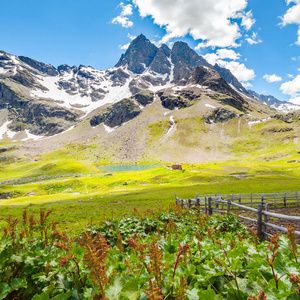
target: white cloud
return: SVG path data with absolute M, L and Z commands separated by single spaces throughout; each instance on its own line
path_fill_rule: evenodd
M 287 74 L 287 75 L 289 78 L 293 78 L 295 77 L 291 74 Z
M 218 61 L 219 60 L 219 56 L 215 53 L 209 53 L 203 56 L 203 57 L 206 61 L 212 65 L 215 65 Z
M 130 45 L 130 42 L 126 44 L 122 46 L 121 44 L 119 47 L 119 48 L 123 50 L 127 50 Z
M 282 78 L 274 74 L 270 75 L 269 74 L 265 74 L 263 77 L 267 82 L 271 83 L 275 82 L 279 82 L 282 81 Z
M 254 21 L 252 11 L 248 11 L 247 13 L 243 12 L 243 13 L 238 14 L 242 19 L 241 25 L 248 31 L 249 30 L 250 30 L 255 22 L 255 19 Z
M 132 35 L 129 33 L 128 32 L 127 37 L 131 39 L 129 40 L 134 40 L 137 36 Z
M 220 59 L 225 59 L 236 60 L 240 58 L 241 56 L 240 54 L 231 49 L 219 49 L 218 51 L 217 49 L 217 54 Z
M 247 82 L 241 82 L 244 88 L 245 87 L 246 88 L 253 87 L 253 85 L 251 83 Z
M 130 19 L 126 16 L 129 16 L 133 14 L 132 10 L 132 6 L 131 4 L 125 5 L 124 4 L 122 1 L 119 5 L 122 9 L 122 10 L 121 14 L 113 19 L 112 22 L 114 24 L 119 24 L 123 27 L 128 28 L 133 26 L 133 22 L 129 20 Z
M 298 38 L 296 42 L 294 42 L 298 45 L 300 45 L 300 0 L 286 0 L 287 4 L 288 5 L 292 3 L 296 4 L 294 5 L 288 9 L 286 13 L 281 17 L 282 23 L 281 21 L 281 25 L 285 26 L 289 24 L 294 24 L 299 25 L 299 28 L 297 34 L 298 34 Z
M 251 27 L 254 22 L 251 12 L 244 12 L 248 4 L 248 0 L 213 0 L 191 0 L 187 1 L 177 0 L 130 0 L 137 6 L 142 17 L 150 16 L 153 18 L 153 22 L 166 29 L 166 35 L 162 38 L 161 43 L 166 43 L 171 39 L 177 37 L 183 37 L 189 34 L 196 40 L 202 40 L 197 49 L 204 47 L 234 47 L 238 46 L 237 41 L 241 36 L 241 31 L 242 27 L 247 29 Z M 239 19 L 242 19 L 241 26 L 239 24 Z
M 294 97 L 296 98 L 291 98 L 289 101 L 289 102 L 300 105 L 300 97 Z
M 235 61 L 231 61 L 229 62 L 220 60 L 218 63 L 221 67 L 224 67 L 230 70 L 231 72 L 239 81 L 246 82 L 255 78 L 255 73 L 253 69 L 249 69 L 242 63 L 237 62 Z
M 230 49 L 219 49 L 214 53 L 210 53 L 203 56 L 211 65 L 217 64 L 222 67 L 229 69 L 234 76 L 240 81 L 244 82 L 243 85 L 248 86 L 246 82 L 255 78 L 255 74 L 253 69 L 248 69 L 245 65 L 245 64 L 235 61 L 235 60 L 240 59 L 241 55 L 238 53 Z M 225 59 L 229 59 L 233 61 L 231 61 L 223 60 Z
M 240 58 L 241 56 L 241 55 L 233 50 L 229 49 L 219 49 L 215 52 L 217 53 L 209 53 L 203 56 L 210 64 L 214 65 L 214 64 L 219 62 L 221 59 L 225 59 L 236 60 Z
M 258 33 L 257 32 L 253 32 L 251 37 L 247 36 L 246 37 L 246 41 L 251 45 L 255 44 L 262 43 L 262 40 L 258 37 Z
M 287 82 L 281 84 L 280 90 L 282 91 L 282 93 L 289 95 L 293 98 L 295 98 L 300 97 L 300 75 L 299 75 L 292 80 Z

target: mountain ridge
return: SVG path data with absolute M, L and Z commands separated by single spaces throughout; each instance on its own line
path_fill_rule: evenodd
M 231 72 L 216 65 L 212 66 L 186 44 L 182 42 L 176 42 L 170 50 L 165 44 L 157 48 L 144 36 L 138 36 L 113 68 L 106 70 L 97 70 L 89 66 L 75 66 L 61 65 L 56 68 L 49 64 L 45 64 L 23 56 L 19 57 L 0 51 L 0 140 L 22 141 L 22 147 L 29 154 L 46 152 L 64 147 L 69 143 L 92 143 L 99 152 L 111 153 L 111 157 L 123 160 L 146 160 L 158 154 L 163 159 L 179 157 L 176 153 L 188 153 L 195 158 L 198 150 L 194 147 L 203 147 L 196 139 L 202 137 L 214 140 L 215 124 L 238 121 L 245 125 L 266 119 L 276 114 L 275 110 L 251 98 Z M 219 128 L 216 134 L 225 145 L 231 137 L 222 137 Z M 212 145 L 202 150 L 203 155 L 212 156 L 209 149 Z M 188 123 L 194 124 L 192 129 Z

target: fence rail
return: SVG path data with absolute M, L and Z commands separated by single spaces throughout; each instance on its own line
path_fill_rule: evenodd
M 269 212 L 268 210 L 270 205 L 278 206 L 281 205 L 285 206 L 288 204 L 298 204 L 299 192 L 294 192 L 259 194 L 238 194 L 238 198 L 235 193 L 210 196 L 200 195 L 196 194 L 195 199 L 191 199 L 185 200 L 178 198 L 175 193 L 175 198 L 176 204 L 179 204 L 184 207 L 190 209 L 194 207 L 198 210 L 202 210 L 212 216 L 213 212 L 224 213 L 229 213 L 234 209 L 238 209 L 255 213 L 257 217 L 257 219 L 246 217 L 240 214 L 239 217 L 245 220 L 257 223 L 257 235 L 262 242 L 265 238 L 265 236 L 272 236 L 266 232 L 266 228 L 270 227 L 287 233 L 287 229 L 284 227 L 269 223 L 267 218 L 269 217 L 291 221 L 300 221 L 300 217 L 295 216 L 291 216 Z M 295 231 L 296 235 L 300 236 L 300 231 Z M 257 205 L 257 208 L 253 208 L 252 205 Z M 253 201 L 258 199 L 261 201 Z M 226 207 L 226 210 L 223 208 Z

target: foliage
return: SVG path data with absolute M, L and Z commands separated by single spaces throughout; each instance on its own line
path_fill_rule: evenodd
M 274 236 L 269 243 L 258 244 L 255 237 L 251 236 L 235 217 L 231 215 L 209 217 L 196 211 L 185 210 L 180 207 L 173 206 L 168 209 L 160 212 L 148 210 L 142 213 L 135 209 L 134 213 L 120 219 L 107 219 L 100 225 L 91 225 L 78 236 L 72 237 L 56 230 L 57 221 L 49 221 L 50 212 L 40 211 L 39 221 L 32 214 L 28 217 L 27 210 L 23 212 L 22 220 L 9 217 L 0 244 L 0 299 L 32 299 L 36 300 L 51 299 L 151 299 L 155 300 L 176 299 L 299 299 L 300 292 L 299 265 L 298 261 L 299 249 L 295 242 L 294 228 L 290 227 L 288 236 Z

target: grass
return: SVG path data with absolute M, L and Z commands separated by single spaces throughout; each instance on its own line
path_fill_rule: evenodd
M 1 200 L 0 226 L 4 226 L 7 215 L 19 216 L 24 207 L 35 214 L 39 213 L 40 208 L 53 210 L 53 217 L 60 222 L 61 228 L 68 230 L 77 230 L 86 226 L 92 219 L 96 222 L 112 215 L 122 215 L 130 212 L 137 206 L 141 211 L 150 208 L 159 208 L 164 207 L 174 202 L 175 191 L 180 198 L 194 198 L 196 193 L 203 194 L 226 193 L 272 192 L 295 191 L 299 188 L 300 164 L 296 163 L 291 164 L 284 161 L 268 162 L 242 162 L 206 163 L 199 165 L 184 165 L 184 171 L 169 170 L 164 166 L 151 170 L 128 172 L 115 172 L 112 176 L 108 176 L 92 164 L 68 160 L 56 161 L 54 162 L 44 161 L 29 163 L 23 162 L 3 168 L 0 173 L 1 181 L 13 179 L 17 180 L 15 184 L 1 185 L 1 193 L 13 193 L 13 198 L 6 200 Z M 241 172 L 252 175 L 241 180 L 231 174 Z M 29 182 L 20 183 L 18 179 L 24 180 L 29 175 Z
M 36 214 L 41 208 L 53 210 L 53 215 L 61 224 L 61 228 L 72 230 L 83 229 L 93 218 L 95 223 L 112 214 L 121 215 L 131 212 L 135 206 L 141 210 L 164 207 L 174 202 L 175 192 L 181 199 L 194 198 L 196 193 L 203 194 L 228 193 L 250 193 L 295 191 L 299 189 L 300 169 L 300 163 L 286 163 L 291 160 L 299 161 L 299 143 L 295 141 L 294 136 L 299 136 L 299 128 L 295 125 L 293 130 L 280 130 L 291 126 L 273 120 L 254 125 L 250 129 L 245 121 L 232 120 L 224 124 L 214 124 L 214 130 L 220 130 L 227 141 L 223 151 L 230 152 L 235 159 L 224 161 L 183 165 L 184 171 L 169 170 L 164 166 L 150 170 L 130 172 L 116 172 L 109 176 L 97 167 L 104 162 L 91 153 L 96 150 L 98 155 L 101 151 L 94 148 L 94 144 L 70 144 L 59 150 L 37 156 L 32 162 L 25 158 L 14 159 L 14 149 L 0 156 L 0 194 L 10 195 L 11 199 L 0 199 L 0 228 L 5 224 L 5 220 L 8 215 L 19 216 L 24 208 Z M 177 121 L 177 131 L 174 137 L 189 145 L 205 143 L 207 136 L 201 140 L 196 137 L 198 133 L 208 134 L 206 126 L 201 118 L 192 118 L 189 123 L 186 118 Z M 168 120 L 149 126 L 151 138 L 155 140 L 166 132 L 170 125 Z M 1 142 L 0 146 L 7 147 L 12 146 L 6 142 Z M 237 173 L 243 173 L 244 177 L 237 177 Z M 223 144 L 219 143 L 217 148 L 222 148 Z M 150 159 L 148 163 L 153 164 Z

